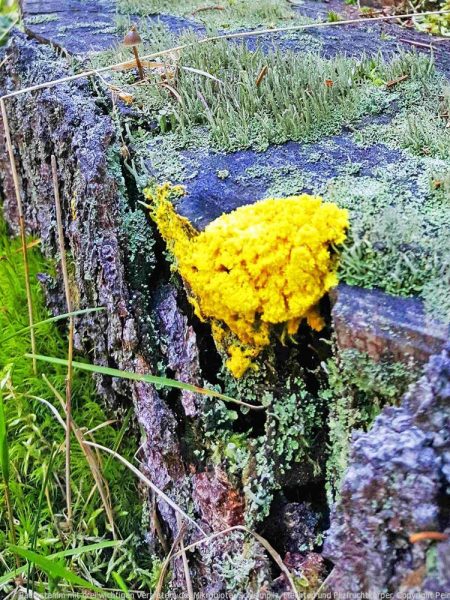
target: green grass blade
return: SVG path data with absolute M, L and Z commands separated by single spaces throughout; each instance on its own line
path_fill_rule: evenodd
M 33 534 L 31 542 L 31 550 L 35 551 L 39 530 L 40 518 L 46 489 L 48 484 L 49 477 L 53 467 L 53 462 L 56 451 L 53 447 L 49 460 L 47 468 L 42 485 L 38 501 L 38 506 L 37 508 Z M 34 596 L 34 569 L 31 562 L 28 562 L 27 583 L 27 597 L 29 592 L 29 587 L 31 587 L 32 592 L 32 596 Z
M 1 471 L 4 483 L 4 495 L 8 520 L 10 540 L 14 545 L 16 542 L 16 534 L 12 504 L 11 493 L 9 482 L 10 478 L 10 474 L 9 451 L 7 435 L 8 432 L 5 411 L 3 390 L 10 379 L 10 371 L 11 367 L 7 366 L 1 373 L 0 388 L 0 463 Z M 16 567 L 19 568 L 20 562 L 18 555 L 16 553 L 15 557 L 16 563 Z
M 113 541 L 106 541 L 98 543 L 75 548 L 76 549 L 70 549 L 56 553 L 46 558 L 50 560 L 71 556 L 77 556 L 89 552 L 105 548 L 117 547 L 123 544 L 123 541 L 119 540 L 115 540 Z M 24 574 L 27 569 L 26 566 L 22 566 L 6 573 L 0 577 L 0 590 L 6 584 L 16 577 L 17 575 Z
M 104 307 L 96 307 L 94 308 L 84 309 L 58 315 L 41 321 L 33 324 L 32 326 L 28 326 L 21 329 L 6 337 L 7 338 L 2 338 L 2 342 L 5 342 L 17 336 L 30 331 L 31 329 L 35 329 L 41 326 L 46 324 L 56 322 L 68 318 L 102 311 L 107 309 Z
M 124 436 L 127 430 L 132 414 L 132 409 L 129 409 L 123 421 L 122 425 L 114 442 L 113 451 L 118 452 Z M 105 463 L 104 472 L 106 472 L 109 466 L 113 459 L 113 455 L 109 455 Z
M 114 571 L 112 571 L 112 576 L 114 580 L 118 586 L 120 590 L 124 593 L 127 600 L 131 600 L 131 595 L 128 588 L 125 583 L 123 579 L 118 572 Z
M 140 374 L 87 363 L 72 362 L 73 368 L 114 377 L 148 383 L 165 387 L 181 389 L 220 399 L 226 402 L 234 403 L 254 410 L 263 410 L 266 408 L 261 405 L 252 405 L 219 393 L 213 390 L 203 388 L 168 378 L 155 376 L 146 374 Z M 68 366 L 68 360 L 40 355 L 29 354 L 25 354 L 27 358 L 34 359 L 45 362 L 64 366 Z
M 6 487 L 9 482 L 10 477 L 9 460 L 9 453 L 7 435 L 7 428 L 3 397 L 3 393 L 0 389 L 0 462 L 2 474 Z
M 97 592 L 102 592 L 102 589 L 94 585 L 77 575 L 49 557 L 43 556 L 33 551 L 17 546 L 10 545 L 9 549 L 14 553 L 31 562 L 51 577 L 57 579 L 61 579 L 70 584 Z
M 89 545 L 79 547 L 58 552 L 47 558 L 53 559 L 52 560 L 65 557 L 71 557 L 80 555 L 85 553 L 107 548 L 114 548 L 119 546 L 123 544 L 123 540 L 112 540 L 110 541 L 105 541 Z

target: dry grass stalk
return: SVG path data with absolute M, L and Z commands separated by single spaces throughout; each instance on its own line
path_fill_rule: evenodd
M 27 250 L 28 250 L 33 248 L 37 246 L 41 243 L 41 239 L 37 239 L 30 242 L 26 244 Z M 14 254 L 17 254 L 22 253 L 22 248 L 21 248 L 14 250 Z M 7 255 L 0 255 L 0 261 L 5 260 L 7 260 Z
M 187 556 L 185 550 L 183 536 L 182 536 L 179 543 L 183 564 L 184 574 L 186 583 L 186 587 L 189 600 L 194 600 L 194 595 L 192 583 Z M 177 512 L 177 524 L 180 533 L 183 529 L 183 522 L 179 514 Z
M 226 8 L 220 5 L 212 5 L 210 6 L 206 6 L 200 7 L 195 10 L 191 13 L 193 15 L 203 12 L 211 10 L 217 10 L 222 11 Z
M 65 404 L 66 420 L 66 461 L 65 465 L 66 479 L 67 524 L 69 529 L 71 528 L 72 516 L 72 501 L 71 488 L 70 465 L 70 440 L 72 428 L 71 424 L 72 412 L 72 392 L 73 370 L 72 362 L 73 358 L 74 330 L 74 317 L 70 315 L 69 320 L 68 343 L 68 366 L 66 380 L 66 400 Z M 67 307 L 67 313 L 73 312 L 66 258 L 63 227 L 58 175 L 56 158 L 52 154 L 51 159 L 57 226 L 58 239 L 62 273 Z
M 409 540 L 411 544 L 417 543 L 423 541 L 446 541 L 450 538 L 448 534 L 436 531 L 421 531 L 423 532 L 414 533 L 409 536 Z
M 326 590 L 324 590 L 325 587 L 329 582 L 333 575 L 334 571 L 334 568 L 328 575 L 317 590 L 314 595 L 312 599 L 313 600 L 317 600 L 320 596 L 323 589 L 326 593 Z
M 130 470 L 146 485 L 151 489 L 173 508 L 175 512 L 180 514 L 184 519 L 190 523 L 205 536 L 206 532 L 182 509 L 168 496 L 161 490 L 132 464 L 117 452 L 99 444 L 85 441 L 84 444 L 106 452 L 113 456 L 123 464 Z
M 268 73 L 268 66 L 266 65 L 264 66 L 263 66 L 256 79 L 255 83 L 258 88 L 262 82 L 267 75 Z
M 111 530 L 114 539 L 117 539 L 112 507 L 110 497 L 109 487 L 107 481 L 103 478 L 100 465 L 91 449 L 86 446 L 84 437 L 81 431 L 77 426 L 75 422 L 71 419 L 70 424 L 75 437 L 83 452 L 90 469 L 100 496 Z M 63 398 L 44 374 L 42 377 L 55 396 L 60 402 L 64 411 L 65 409 L 65 402 Z M 63 425 L 66 429 L 66 423 L 62 422 Z
M 162 88 L 163 87 L 168 90 L 173 97 L 181 104 L 183 103 L 182 97 L 179 93 L 174 87 L 169 84 L 165 82 L 163 82 L 159 84 Z
M 293 595 L 296 600 L 301 600 L 292 576 L 288 568 L 287 568 L 278 552 L 273 548 L 267 540 L 255 532 L 244 526 L 233 526 L 206 536 L 203 538 L 185 547 L 184 550 L 186 552 L 194 549 L 198 546 L 211 541 L 216 538 L 226 535 L 234 531 L 240 531 L 249 534 L 261 544 L 272 558 L 287 579 L 292 589 Z M 182 555 L 180 551 L 173 554 L 172 558 L 176 558 Z
M 404 39 L 406 38 L 400 38 L 399 41 L 416 47 L 427 49 L 431 51 L 437 50 L 436 49 L 436 47 L 431 44 L 432 43 L 428 44 L 414 40 Z M 440 40 L 435 40 L 438 41 Z
M 169 566 L 171 560 L 174 555 L 175 548 L 181 541 L 184 535 L 186 529 L 186 525 L 182 524 L 174 541 L 171 548 L 169 553 L 165 559 L 162 565 L 159 577 L 152 600 L 160 600 L 166 573 Z
M 33 326 L 34 322 L 33 313 L 33 304 L 31 290 L 27 247 L 25 226 L 25 222 L 22 203 L 20 186 L 14 152 L 11 140 L 10 128 L 5 106 L 4 99 L 0 97 L 0 104 L 6 143 L 14 186 L 18 212 L 19 227 L 21 239 L 25 277 L 25 286 L 27 299 L 28 313 L 28 317 L 30 329 L 31 345 L 34 354 L 36 349 L 35 334 Z M 33 359 L 33 370 L 36 375 L 37 372 L 37 364 L 35 359 Z
M 407 75 L 403 75 L 386 83 L 386 88 L 390 89 L 391 88 L 397 85 L 402 82 L 407 80 L 410 77 Z

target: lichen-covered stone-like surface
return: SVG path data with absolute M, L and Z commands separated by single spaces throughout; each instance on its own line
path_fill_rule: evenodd
M 107 0 L 70 0 L 63 2 L 56 0 L 21 0 L 25 31 L 41 41 L 49 42 L 72 53 L 81 54 L 100 51 L 109 47 L 117 41 L 117 31 L 114 20 L 114 3 Z
M 405 592 L 446 591 L 450 589 L 450 539 L 438 542 L 427 540 L 412 544 L 409 540 L 409 535 L 423 531 L 435 531 L 450 534 L 449 512 L 450 486 L 450 345 L 445 351 L 432 357 L 422 377 L 404 397 L 400 406 L 385 408 L 368 433 L 354 436 L 350 457 L 350 464 L 342 485 L 341 497 L 332 516 L 332 524 L 327 536 L 324 555 L 334 562 L 334 569 L 328 583 L 329 589 L 336 593 L 351 592 L 391 593 L 395 596 Z
M 413 361 L 419 364 L 426 363 L 432 354 L 438 353 L 444 346 L 449 336 L 449 327 L 433 319 L 425 314 L 423 304 L 418 298 L 398 298 L 384 293 L 378 290 L 367 290 L 353 286 L 340 285 L 333 294 L 336 299 L 332 312 L 335 331 L 338 344 L 341 349 L 354 348 L 367 354 L 377 361 L 385 359 L 406 363 Z

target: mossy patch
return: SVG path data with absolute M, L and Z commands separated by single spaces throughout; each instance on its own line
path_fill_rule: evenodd
M 118 0 L 118 13 L 125 15 L 138 15 L 142 17 L 160 14 L 180 16 L 213 29 L 232 30 L 240 28 L 249 28 L 261 26 L 273 27 L 306 20 L 286 2 L 280 2 L 276 0 L 259 0 L 253 3 L 246 0 L 224 0 L 217 4 L 212 3 L 208 4 L 201 0 L 183 0 L 183 2 L 175 2 L 171 0 Z
M 33 24 L 33 25 L 52 22 L 54 21 L 58 21 L 59 19 L 58 15 L 55 13 L 48 13 L 44 14 L 27 17 L 26 22 L 28 24 Z
M 193 147 L 197 138 L 204 145 L 227 151 L 249 148 L 264 150 L 271 144 L 278 144 L 291 140 L 313 141 L 339 132 L 343 125 L 354 123 L 363 116 L 379 114 L 388 107 L 395 97 L 378 83 L 406 74 L 414 80 L 427 76 L 430 70 L 429 59 L 405 54 L 390 62 L 385 62 L 381 57 L 361 60 L 342 57 L 326 59 L 314 53 L 300 53 L 275 49 L 265 53 L 261 47 L 251 51 L 245 43 L 230 43 L 224 40 L 208 44 L 198 44 L 195 34 L 187 34 L 180 39 L 173 39 L 167 31 L 156 28 L 151 42 L 142 52 L 156 51 L 167 48 L 168 38 L 174 45 L 188 43 L 188 47 L 170 58 L 162 57 L 169 86 L 161 84 L 161 69 L 148 70 L 148 83 L 133 86 L 134 74 L 115 72 L 110 82 L 132 96 L 135 114 L 150 123 L 155 133 L 175 132 L 183 146 Z M 98 66 L 129 58 L 129 54 L 123 50 L 96 57 L 94 64 Z M 267 68 L 267 74 L 258 86 L 257 79 L 263 68 Z
M 246 169 L 245 175 L 238 178 L 238 181 L 245 183 L 249 181 L 265 179 L 268 183 L 267 197 L 280 197 L 300 194 L 305 188 L 310 189 L 312 183 L 308 176 L 300 169 L 293 165 L 274 166 L 256 165 Z
M 119 229 L 121 245 L 125 252 L 128 277 L 135 291 L 139 292 L 149 299 L 149 289 L 150 279 L 155 268 L 156 262 L 154 247 L 155 242 L 154 233 L 150 224 L 144 213 L 139 206 L 132 206 L 131 190 L 128 190 L 123 171 L 119 147 L 113 145 L 108 152 L 108 164 L 109 172 L 116 178 L 119 200 L 120 220 Z
M 243 490 L 246 508 L 245 515 L 247 525 L 252 526 L 260 522 L 269 514 L 275 492 L 282 488 L 283 479 L 300 465 L 308 464 L 307 471 L 318 474 L 321 468 L 314 460 L 316 438 L 320 430 L 325 426 L 324 421 L 323 401 L 308 393 L 301 377 L 293 377 L 288 379 L 283 387 L 277 391 L 269 390 L 270 373 L 267 369 L 267 364 L 262 363 L 259 373 L 250 372 L 241 380 L 232 379 L 224 372 L 225 387 L 228 393 L 234 393 L 238 397 L 247 401 L 256 397 L 267 406 L 267 417 L 263 433 L 255 436 L 251 431 L 237 434 L 234 430 L 239 415 L 233 411 L 228 411 L 218 403 L 205 409 L 204 416 L 208 453 L 213 464 L 226 470 L 234 484 Z
M 328 426 L 328 442 L 329 454 L 326 467 L 328 501 L 330 505 L 337 499 L 342 478 L 347 466 L 351 435 L 354 430 L 367 431 L 383 406 L 397 404 L 411 383 L 419 377 L 419 370 L 412 365 L 407 366 L 399 363 L 382 362 L 376 363 L 367 355 L 356 350 L 344 350 L 335 354 L 325 365 L 328 376 L 328 383 L 321 393 L 323 400 L 327 402 L 329 407 Z

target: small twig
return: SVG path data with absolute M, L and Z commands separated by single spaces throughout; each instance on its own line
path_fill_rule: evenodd
M 222 11 L 226 8 L 220 5 L 213 5 L 211 6 L 206 6 L 200 7 L 193 11 L 191 14 L 194 15 L 201 12 L 212 10 L 217 10 Z
M 73 369 L 74 323 L 74 317 L 70 315 L 69 320 L 68 345 L 68 364 L 66 380 L 66 459 L 65 463 L 66 477 L 67 524 L 70 530 L 72 517 L 70 458 L 70 441 L 72 426 L 71 422 L 72 416 L 72 391 Z M 62 273 L 64 285 L 67 308 L 68 313 L 72 313 L 72 306 L 69 279 L 67 268 L 61 206 L 57 168 L 56 158 L 52 154 L 51 161 L 55 202 L 59 247 Z
M 256 86 L 259 87 L 262 82 L 267 75 L 268 73 L 268 66 L 266 65 L 264 66 L 263 66 L 258 75 L 255 82 Z
M 403 75 L 386 83 L 386 88 L 390 88 L 395 86 L 400 83 L 408 79 L 409 77 L 409 75 Z
M 403 38 L 399 38 L 399 41 L 416 47 L 423 48 L 430 50 L 436 50 L 436 47 L 431 44 L 427 44 L 419 41 L 411 40 Z
M 181 537 L 179 542 L 182 559 L 185 578 L 186 583 L 186 587 L 189 600 L 194 600 L 194 595 L 191 577 L 190 575 L 188 559 L 185 550 L 184 543 L 183 539 L 184 535 Z M 179 514 L 177 512 L 177 523 L 179 532 L 182 532 L 184 528 L 183 522 Z
M 31 327 L 30 331 L 31 345 L 34 354 L 36 348 L 33 314 L 33 304 L 31 290 L 28 257 L 24 215 L 20 187 L 17 169 L 11 138 L 9 123 L 3 98 L 0 98 L 0 104 L 4 128 L 5 138 L 8 151 L 12 177 L 13 179 L 18 212 L 18 217 L 24 265 L 25 281 L 26 294 L 27 298 L 29 326 Z M 37 366 L 36 359 L 33 359 L 33 372 L 37 374 Z

